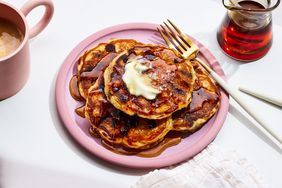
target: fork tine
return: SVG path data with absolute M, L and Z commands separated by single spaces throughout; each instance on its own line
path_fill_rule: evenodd
M 174 46 L 163 32 L 158 28 L 157 29 L 158 31 L 162 36 L 166 43 L 169 47 L 169 48 L 174 49 L 178 54 L 179 52 L 181 56 L 181 52 L 178 50 L 180 49 L 178 49 Z
M 176 32 L 176 31 L 171 28 L 166 22 L 163 22 L 167 28 L 168 28 L 172 35 L 179 44 L 186 50 L 190 48 L 190 46 L 189 46 L 185 43 L 186 42 L 182 40 Z
M 184 40 L 187 44 L 188 45 L 191 47 L 193 44 L 193 43 L 186 35 L 183 31 L 182 31 L 176 26 L 168 19 L 167 20 L 173 27 L 180 35 Z
M 164 32 L 168 37 L 169 38 L 171 43 L 177 48 L 180 53 L 183 53 L 187 50 L 183 48 L 174 38 L 166 28 L 161 25 L 160 25 Z
M 169 40 L 163 32 L 158 28 L 157 29 L 159 33 L 160 33 L 167 44 L 170 48 L 176 48 L 174 46 Z

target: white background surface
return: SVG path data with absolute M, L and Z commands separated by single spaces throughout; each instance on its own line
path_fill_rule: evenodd
M 281 55 L 282 33 L 282 5 L 273 13 L 274 31 L 274 41 L 271 51 L 263 58 L 258 61 L 246 64 L 237 62 L 227 57 L 220 50 L 215 39 L 216 31 L 226 11 L 219 0 L 154 1 L 150 0 L 134 1 L 109 1 L 93 1 L 89 0 L 71 1 L 56 0 L 54 17 L 47 29 L 31 42 L 31 60 L 32 67 L 29 80 L 25 87 L 15 96 L 0 102 L 0 187 L 6 188 L 49 187 L 128 187 L 136 181 L 139 176 L 150 172 L 145 170 L 128 169 L 109 164 L 87 153 L 72 141 L 58 119 L 56 112 L 54 97 L 54 86 L 57 72 L 69 52 L 81 41 L 93 33 L 108 26 L 130 22 L 145 22 L 160 23 L 167 18 L 171 19 L 188 33 L 206 45 L 213 53 L 219 61 L 228 77 L 230 85 L 236 86 L 243 85 L 261 89 L 280 96 L 282 92 L 282 77 L 281 72 L 282 68 Z M 282 163 L 282 155 L 267 142 L 251 127 L 252 123 L 241 113 L 241 109 L 231 100 L 230 110 L 223 127 L 214 142 L 225 150 L 236 150 L 254 164 L 267 183 L 272 187 L 282 187 L 281 175 Z M 243 95 L 273 129 L 282 135 L 282 113 L 281 109 L 255 99 L 249 96 Z M 39 8 L 28 15 L 28 21 L 31 25 L 35 23 L 42 13 L 43 9 Z M 9 0 L 8 2 L 20 8 L 26 0 Z

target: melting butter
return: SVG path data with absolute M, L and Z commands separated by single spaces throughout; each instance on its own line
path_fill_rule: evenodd
M 131 94 L 137 96 L 142 96 L 146 98 L 147 99 L 152 100 L 156 98 L 156 95 L 160 93 L 159 89 L 154 88 L 152 84 L 151 83 L 152 79 L 146 74 L 143 72 L 151 68 L 149 63 L 145 64 L 144 63 L 144 59 L 140 56 L 136 56 L 138 57 L 128 59 L 126 64 L 125 67 L 125 72 L 122 78 L 126 85 L 130 93 Z

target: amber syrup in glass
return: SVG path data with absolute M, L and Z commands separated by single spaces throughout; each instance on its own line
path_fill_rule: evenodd
M 247 27 L 243 27 L 236 23 L 230 18 L 230 14 L 227 14 L 224 19 L 223 22 L 218 31 L 217 36 L 218 43 L 225 53 L 235 59 L 243 61 L 251 61 L 256 60 L 264 56 L 269 50 L 272 44 L 272 24 L 271 20 L 266 24 L 261 27 L 256 29 L 252 29 Z M 265 9 L 262 5 L 256 2 L 252 1 L 242 1 L 238 3 L 241 7 L 248 8 Z M 252 21 L 251 19 L 246 22 L 252 25 Z M 240 17 L 239 13 L 238 15 L 233 15 L 239 17 Z M 243 18 L 242 21 L 247 18 Z

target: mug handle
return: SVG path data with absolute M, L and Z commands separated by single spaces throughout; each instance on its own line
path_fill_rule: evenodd
M 29 37 L 30 39 L 36 36 L 47 26 L 51 19 L 53 15 L 54 10 L 54 6 L 51 0 L 28 0 L 30 1 L 26 2 L 20 10 L 26 17 L 34 8 L 35 8 L 39 6 L 45 6 L 45 12 L 43 16 L 37 24 L 30 29 Z

